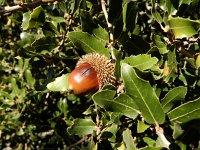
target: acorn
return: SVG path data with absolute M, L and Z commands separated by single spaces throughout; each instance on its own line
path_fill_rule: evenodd
M 110 84 L 114 85 L 116 84 L 116 80 L 114 76 L 114 73 L 115 65 L 111 62 L 112 61 L 103 55 L 96 53 L 91 53 L 83 56 L 80 59 L 77 63 L 76 67 L 71 73 L 69 76 L 68 83 L 68 88 L 70 92 L 71 90 L 74 94 L 78 95 L 82 95 L 100 90 L 105 86 L 103 85 Z

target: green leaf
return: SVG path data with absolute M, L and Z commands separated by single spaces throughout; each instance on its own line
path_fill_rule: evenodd
M 27 12 L 23 14 L 22 27 L 23 30 L 27 30 L 29 26 L 30 16 L 30 12 Z
M 152 6 L 152 8 L 151 13 L 154 19 L 160 24 L 164 21 L 163 20 L 160 14 L 156 9 L 155 2 L 155 0 L 151 0 Z
M 142 133 L 143 132 L 151 126 L 146 124 L 142 121 L 138 120 L 137 127 L 137 133 Z
M 194 119 L 200 119 L 200 98 L 197 99 L 192 101 L 190 101 L 188 102 L 183 104 L 178 107 L 177 107 L 169 112 L 167 115 L 168 115 L 171 122 L 184 123 L 185 123 Z
M 101 138 L 106 138 L 111 142 L 115 142 L 116 140 L 116 136 L 118 129 L 118 125 L 116 124 L 112 124 L 112 126 L 109 126 L 103 129 L 102 132 Z
M 25 30 L 33 28 L 37 28 L 42 25 L 44 24 L 45 20 L 45 14 L 43 8 L 40 6 L 36 7 L 35 10 L 34 8 L 32 12 L 28 12 L 24 14 L 23 13 L 23 18 L 22 22 L 23 20 L 22 26 L 23 30 Z
M 25 72 L 25 77 L 28 85 L 32 87 L 33 87 L 35 83 L 35 79 L 34 79 L 30 70 L 31 69 L 26 69 Z
M 176 123 L 174 123 L 173 130 L 173 138 L 176 139 L 181 136 L 184 132 L 184 131 L 181 126 L 180 124 Z
M 122 53 L 119 51 L 115 49 L 113 49 L 114 54 L 116 59 L 115 62 L 115 70 L 114 74 L 117 80 L 120 78 L 121 74 L 121 67 Z
M 153 139 L 149 137 L 144 137 L 143 139 L 145 143 L 149 146 L 155 147 L 156 143 L 157 142 Z
M 150 57 L 152 56 L 147 54 L 143 54 L 141 55 L 126 57 L 123 61 L 124 63 L 128 63 L 130 65 L 139 69 L 143 71 L 144 70 L 150 69 L 152 67 L 158 62 L 158 59 L 155 57 Z
M 135 27 L 136 22 L 138 15 L 137 7 L 137 3 L 132 1 L 126 1 L 126 2 L 123 7 L 123 19 L 124 27 L 124 31 L 126 30 L 131 32 L 132 33 Z
M 93 94 L 93 99 L 96 104 L 105 109 L 108 111 L 115 112 L 117 112 L 128 117 L 135 119 L 137 116 L 139 112 L 137 106 L 134 102 L 129 96 L 125 94 L 121 94 L 117 97 L 114 99 L 113 99 L 116 93 L 115 91 L 110 90 L 107 90 L 99 92 L 94 95 Z
M 200 54 L 198 54 L 195 61 L 196 67 L 199 68 L 200 66 Z
M 127 129 L 124 131 L 123 132 L 123 141 L 125 144 L 127 150 L 137 150 L 134 140 L 131 133 L 131 130 Z
M 163 123 L 165 119 L 165 115 L 158 98 L 154 90 L 149 83 L 149 82 L 144 80 L 139 77 L 138 76 L 135 71 L 130 65 L 123 63 L 122 66 L 122 77 L 124 84 L 126 92 L 126 94 L 130 95 L 138 106 L 146 122 L 150 124 L 157 123 L 163 124 L 161 123 Z
M 102 54 L 103 54 L 107 57 L 109 57 L 110 56 L 109 51 L 110 50 L 106 49 L 104 44 L 97 38 L 85 32 L 75 31 L 74 32 L 70 32 L 69 31 L 68 36 L 73 43 L 77 48 L 82 49 L 85 53 L 89 53 L 96 52 Z
M 161 101 L 162 106 L 164 110 L 164 112 L 168 112 L 174 105 L 177 101 L 180 101 L 185 98 L 185 96 L 187 92 L 187 88 L 182 86 L 178 87 L 176 87 L 169 91 Z
M 177 17 L 175 18 L 170 18 L 169 20 L 170 28 L 172 31 L 176 39 L 179 38 L 190 37 L 192 36 L 198 32 L 200 28 L 200 21 L 195 21 L 188 19 Z
M 6 0 L 0 0 L 0 5 L 3 5 L 4 4 Z
M 71 127 L 68 128 L 68 132 L 72 135 L 77 135 L 81 136 L 91 134 L 95 131 L 96 131 L 97 128 L 94 122 L 90 119 L 76 119 Z
M 68 107 L 67 100 L 65 97 L 64 99 L 60 99 L 57 104 L 57 106 L 59 109 L 64 115 L 65 117 L 67 115 L 68 109 L 67 110 Z
M 153 35 L 153 37 L 152 37 L 154 42 L 160 53 L 161 54 L 166 54 L 168 51 L 166 44 L 162 41 L 160 36 L 158 35 Z
M 168 60 L 166 62 L 165 60 L 163 75 L 164 73 L 164 77 L 163 80 L 167 83 L 174 82 L 174 81 L 178 75 L 177 72 L 178 68 L 177 66 L 178 64 L 176 56 L 176 48 L 173 44 L 173 46 L 169 47 L 169 52 L 168 50 L 167 56 Z
M 94 28 L 92 32 L 95 36 L 97 38 L 102 41 L 105 46 L 109 41 L 109 36 L 108 32 L 99 25 L 98 28 Z
M 64 74 L 66 75 L 63 75 L 59 77 L 57 77 L 54 81 L 49 83 L 48 85 L 47 83 L 47 88 L 52 91 L 68 91 L 68 78 L 69 74 Z

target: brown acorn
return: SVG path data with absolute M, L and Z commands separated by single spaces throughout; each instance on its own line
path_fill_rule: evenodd
M 82 57 L 77 63 L 77 65 L 75 69 L 73 70 L 69 76 L 68 85 L 68 89 L 77 95 L 81 95 L 96 91 L 102 89 L 104 85 L 109 84 L 115 85 L 116 84 L 116 80 L 114 76 L 114 72 L 115 66 L 113 63 L 110 62 L 112 61 L 103 55 L 96 53 L 91 53 L 83 56 Z

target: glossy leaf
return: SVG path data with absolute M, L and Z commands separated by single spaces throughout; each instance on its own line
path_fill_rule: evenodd
M 138 76 L 133 68 L 127 64 L 123 63 L 122 66 L 122 77 L 124 84 L 126 92 L 126 94 L 130 95 L 138 106 L 146 122 L 151 124 L 155 123 L 159 123 L 161 124 L 163 123 L 165 119 L 165 115 L 158 98 L 154 90 L 149 83 L 149 82 L 144 80 L 139 77 Z
M 68 132 L 71 134 L 77 135 L 81 136 L 91 134 L 95 131 L 96 131 L 97 128 L 94 122 L 90 119 L 76 119 L 71 127 L 68 128 Z
M 162 106 L 165 112 L 168 112 L 174 105 L 177 101 L 180 101 L 185 98 L 185 96 L 187 92 L 187 88 L 185 87 L 179 86 L 181 87 L 176 87 L 169 91 L 161 101 Z
M 48 85 L 47 83 L 47 88 L 52 91 L 68 91 L 68 78 L 69 74 L 64 74 L 66 75 L 63 75 L 59 77 L 57 77 L 54 81 L 49 83 Z
M 120 94 L 118 97 L 114 98 L 114 97 L 116 93 L 115 91 L 108 90 L 104 90 L 106 91 L 103 91 L 96 93 L 93 97 L 94 102 L 101 107 L 107 110 L 107 111 L 116 112 L 117 112 L 128 117 L 135 119 L 139 113 L 137 105 L 134 102 L 130 97 L 125 94 Z
M 93 36 L 85 32 L 81 32 L 75 31 L 74 32 L 70 32 L 69 31 L 68 36 L 73 43 L 77 48 L 81 49 L 86 53 L 99 52 L 97 53 L 103 54 L 107 57 L 109 57 L 109 50 L 104 47 L 106 46 L 102 44 L 101 40 L 100 40 Z
M 190 101 L 188 102 L 183 104 L 178 107 L 177 107 L 169 112 L 168 115 L 171 122 L 184 123 L 185 123 L 194 119 L 200 119 L 200 98 L 197 99 L 192 101 Z
M 182 18 L 176 17 L 178 18 L 170 18 L 169 20 L 170 28 L 172 31 L 176 39 L 179 38 L 190 37 L 194 35 L 195 34 L 197 34 L 197 32 L 200 28 L 200 23 L 199 21 L 195 21 L 183 18 Z
M 123 61 L 124 63 L 128 63 L 130 65 L 139 69 L 143 71 L 144 70 L 150 69 L 152 67 L 158 62 L 158 59 L 155 57 L 151 57 L 151 56 L 147 54 L 143 54 L 141 55 L 126 57 Z

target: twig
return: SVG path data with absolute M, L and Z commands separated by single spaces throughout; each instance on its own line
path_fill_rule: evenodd
M 114 33 L 113 35 L 114 30 L 113 32 L 113 26 L 108 20 L 108 15 L 105 4 L 106 4 L 105 1 L 106 0 L 101 0 L 101 6 L 106 20 L 109 31 L 109 42 L 108 47 L 112 48 L 111 49 L 111 53 L 112 59 L 116 60 L 113 50 L 114 38 Z
M 158 136 L 158 138 L 159 136 L 164 145 L 164 147 L 169 148 L 170 143 L 171 144 L 166 138 L 164 134 L 164 132 L 162 128 L 157 124 L 156 123 L 155 130 L 156 128 L 156 133 Z
M 66 149 L 69 150 L 78 145 L 87 140 L 84 139 L 86 138 L 83 138 L 81 139 L 75 143 L 71 145 Z
M 64 1 L 62 0 L 36 0 L 31 3 L 22 3 L 18 5 L 14 6 L 10 6 L 0 7 L 0 15 L 7 15 L 13 12 L 21 10 L 28 8 L 34 8 L 40 5 L 45 4 L 57 2 Z

